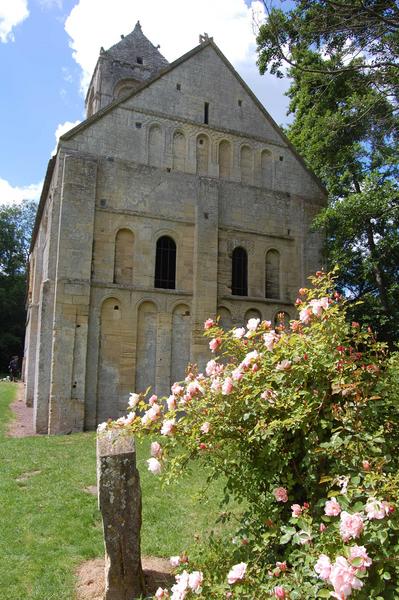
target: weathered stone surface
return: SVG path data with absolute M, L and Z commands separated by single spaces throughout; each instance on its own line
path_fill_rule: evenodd
M 139 475 L 136 465 L 136 456 L 134 438 L 118 433 L 97 435 L 97 463 L 98 495 L 99 507 L 102 515 L 105 547 L 105 591 L 104 600 L 132 600 L 139 597 L 145 592 L 140 550 L 141 508 L 141 491 Z
M 325 192 L 278 128 L 210 39 L 169 66 L 137 26 L 134 32 L 101 56 L 90 87 L 92 117 L 61 138 L 41 199 L 30 260 L 31 273 L 24 368 L 28 403 L 33 398 L 36 432 L 63 433 L 95 428 L 98 423 L 125 415 L 130 392 L 143 392 L 151 386 L 151 393 L 168 394 L 171 382 L 183 377 L 188 361 L 202 366 L 211 357 L 203 332 L 203 320 L 219 315 L 224 327 L 243 325 L 251 315 L 273 322 L 280 311 L 292 319 L 297 315 L 293 305 L 298 289 L 308 283 L 306 277 L 321 266 L 319 233 L 311 232 L 311 222 L 326 202 Z M 171 238 L 176 246 L 176 275 L 174 289 L 155 286 L 156 245 L 163 236 Z M 233 251 L 240 246 L 247 255 L 247 294 L 241 296 L 232 289 Z M 127 96 L 123 86 L 134 86 Z M 129 76 L 118 68 L 132 70 Z

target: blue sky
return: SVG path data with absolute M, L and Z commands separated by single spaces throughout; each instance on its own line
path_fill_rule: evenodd
M 48 159 L 56 146 L 56 133 L 62 133 L 84 118 L 84 94 L 101 47 L 107 48 L 132 30 L 137 20 L 141 21 L 143 31 L 154 44 L 161 44 L 161 51 L 170 62 L 198 44 L 198 34 L 207 31 L 279 124 L 286 121 L 287 98 L 283 95 L 288 83 L 269 76 L 262 77 L 257 73 L 253 16 L 262 19 L 262 4 L 255 0 L 168 0 L 66 0 L 0 0 L 0 75 L 2 83 L 0 98 L 0 203 L 18 202 L 23 198 L 38 198 Z

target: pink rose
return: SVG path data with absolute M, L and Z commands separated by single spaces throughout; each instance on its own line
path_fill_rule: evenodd
M 177 396 L 184 392 L 184 389 L 179 383 L 175 382 L 171 387 L 171 391 L 173 395 Z
M 292 362 L 286 359 L 285 359 L 278 363 L 277 362 L 276 369 L 278 371 L 286 371 L 290 369 L 292 365 Z
M 169 593 L 167 589 L 163 589 L 160 587 L 156 590 L 155 597 L 157 600 L 161 600 L 169 598 Z
M 285 590 L 283 586 L 276 586 L 274 589 L 274 597 L 279 599 L 283 599 L 283 600 L 287 598 L 287 595 Z
M 372 559 L 368 555 L 365 546 L 359 546 L 355 545 L 349 549 L 349 561 L 356 559 L 361 559 L 361 565 L 355 567 L 363 571 L 372 564 Z
M 174 431 L 175 427 L 175 419 L 171 419 L 169 420 L 165 420 L 162 426 L 161 430 L 161 434 L 166 436 L 168 435 L 172 435 Z
M 369 471 L 370 469 L 370 464 L 368 460 L 363 460 L 362 462 L 362 466 L 365 471 Z
M 326 525 L 324 523 L 320 523 L 319 529 L 320 533 L 323 533 L 326 529 Z
M 213 319 L 209 318 L 204 322 L 204 330 L 208 330 L 214 326 L 215 326 L 215 323 Z
M 222 339 L 218 337 L 213 339 L 209 342 L 209 347 L 212 352 L 214 352 L 218 349 L 222 342 Z
M 282 562 L 278 562 L 277 560 L 276 565 L 276 567 L 282 572 L 286 572 L 287 570 L 287 565 L 286 561 Z
M 255 360 L 259 358 L 259 354 L 255 349 L 247 354 L 242 362 L 241 361 L 240 367 L 242 367 L 246 369 L 248 369 Z
M 327 516 L 337 516 L 340 514 L 341 510 L 340 504 L 338 502 L 335 497 L 332 497 L 331 500 L 330 500 L 326 502 L 324 511 Z
M 153 422 L 159 418 L 161 409 L 160 405 L 156 404 L 153 404 L 151 408 L 147 411 L 145 413 L 141 419 L 141 421 L 143 425 L 147 425 L 148 422 Z
M 187 386 L 187 394 L 191 397 L 193 397 L 199 394 L 203 394 L 203 389 L 197 380 L 195 379 L 194 381 L 190 382 Z
M 331 564 L 330 560 L 328 556 L 324 554 L 321 554 L 314 568 L 315 572 L 318 574 L 321 579 L 325 580 L 329 579 L 331 570 Z
M 247 323 L 247 327 L 248 331 L 255 331 L 257 328 L 260 322 L 260 319 L 258 318 L 250 318 Z
M 158 398 L 157 395 L 153 394 L 149 399 L 149 405 L 152 406 L 157 403 Z
M 383 502 L 379 501 L 374 498 L 369 498 L 366 504 L 365 509 L 367 514 L 367 518 L 370 520 L 374 519 L 379 520 L 383 519 L 387 514 Z
M 178 407 L 177 406 L 176 398 L 173 394 L 168 397 L 166 402 L 167 402 L 168 409 L 169 411 L 174 410 Z
M 302 509 L 300 505 L 298 504 L 293 504 L 292 506 L 291 504 L 292 516 L 293 517 L 300 517 L 302 513 Z
M 243 377 L 244 374 L 243 373 L 239 367 L 232 371 L 232 379 L 236 381 L 240 381 Z
M 193 592 L 199 593 L 203 579 L 203 573 L 200 571 L 195 571 L 189 574 L 188 585 Z
M 266 347 L 268 351 L 272 351 L 275 345 L 279 339 L 279 335 L 273 330 L 268 333 L 263 335 L 263 339 Z
M 162 469 L 161 464 L 156 458 L 151 458 L 147 460 L 148 468 L 148 470 L 152 473 L 156 475 L 160 474 Z
M 189 579 L 189 575 L 187 571 L 183 571 L 183 573 L 176 575 L 175 580 L 176 578 L 176 584 L 172 586 L 171 590 L 173 594 L 171 600 L 182 600 L 186 597 Z
M 356 569 L 352 567 L 344 557 L 338 556 L 335 562 L 332 566 L 329 579 L 334 588 L 334 593 L 330 594 L 339 600 L 345 600 L 352 593 L 353 589 L 360 589 L 363 587 L 363 583 L 356 576 Z
M 247 564 L 243 562 L 233 566 L 229 572 L 227 578 L 230 585 L 235 583 L 240 580 L 242 580 L 245 576 L 247 565 Z
M 306 307 L 299 312 L 299 317 L 300 321 L 304 324 L 308 324 L 310 322 L 312 314 L 312 309 Z
M 233 390 L 233 379 L 232 381 L 231 377 L 227 377 L 223 383 L 222 388 L 222 394 L 227 395 L 229 395 Z
M 205 434 L 209 433 L 211 427 L 209 422 L 205 422 L 200 428 L 200 431 Z
M 275 399 L 276 401 L 277 396 L 276 391 L 275 393 L 272 389 L 268 389 L 261 393 L 261 398 L 268 401 L 270 404 L 274 404 Z
M 233 331 L 233 335 L 236 339 L 240 339 L 244 336 L 246 331 L 244 327 L 240 327 L 242 328 L 235 328 Z
M 283 487 L 279 487 L 275 489 L 274 488 L 273 493 L 274 495 L 276 500 L 279 502 L 283 502 L 284 503 L 288 501 L 288 497 L 287 490 Z
M 211 386 L 211 390 L 215 392 L 219 392 L 221 389 L 222 385 L 219 378 L 213 380 Z
M 140 400 L 140 395 L 135 393 L 130 393 L 129 397 L 128 406 L 132 409 L 134 409 L 136 407 Z
M 341 520 L 340 527 L 340 531 L 342 539 L 346 542 L 350 539 L 354 539 L 359 537 L 364 529 L 363 520 L 361 514 L 359 513 L 350 514 L 345 511 L 343 511 L 340 516 Z
M 157 458 L 161 456 L 162 454 L 162 450 L 161 445 L 157 442 L 156 441 L 151 443 L 151 456 Z

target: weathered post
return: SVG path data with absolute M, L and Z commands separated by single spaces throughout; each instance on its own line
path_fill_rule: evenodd
M 141 492 L 139 475 L 136 465 L 135 439 L 122 432 L 98 432 L 97 439 L 97 470 L 99 507 L 102 514 L 105 548 L 105 589 L 104 600 L 131 600 L 142 596 L 145 592 L 140 550 L 141 508 Z

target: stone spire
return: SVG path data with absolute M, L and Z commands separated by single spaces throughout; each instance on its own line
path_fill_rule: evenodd
M 150 79 L 169 64 L 159 51 L 142 32 L 140 23 L 138 20 L 132 32 L 125 36 L 121 35 L 121 40 L 107 50 L 102 49 L 86 96 L 86 109 L 88 117 L 96 112 L 117 98 L 135 89 L 144 81 Z

